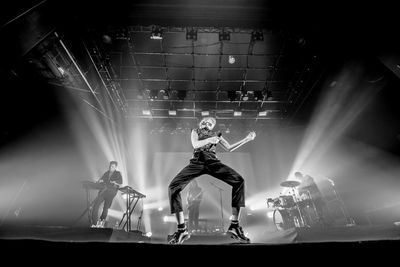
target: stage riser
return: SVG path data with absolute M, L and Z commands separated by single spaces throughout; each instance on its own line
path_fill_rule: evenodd
M 85 242 L 151 242 L 150 238 L 143 236 L 141 232 L 127 232 L 123 230 L 116 230 L 109 228 L 74 228 L 52 227 L 28 227 L 30 226 L 22 227 L 14 227 L 2 227 L 0 230 L 0 238 L 5 239 L 34 239 L 52 241 L 62 241 Z
M 400 240 L 400 227 L 391 225 L 385 226 L 356 226 L 342 227 L 324 228 L 296 229 L 296 237 L 293 242 L 340 242 L 361 241 L 384 240 Z
M 400 226 L 388 225 L 383 225 L 379 226 L 351 226 L 347 227 L 317 228 L 299 228 L 282 231 L 264 232 L 260 231 L 256 236 L 250 236 L 251 240 L 251 244 L 280 244 L 301 243 L 324 242 L 338 242 L 384 240 L 400 240 Z M 134 243 L 166 243 L 172 236 L 167 236 L 165 240 L 154 241 L 150 238 L 145 236 L 139 231 L 126 232 L 122 230 L 89 228 L 38 227 L 9 227 L 0 227 L 0 239 L 29 239 L 53 241 L 84 242 L 100 242 L 123 243 L 131 242 Z M 183 243 L 189 245 L 221 245 L 242 244 L 231 237 L 230 234 L 218 234 L 210 235 L 192 234 L 190 238 Z

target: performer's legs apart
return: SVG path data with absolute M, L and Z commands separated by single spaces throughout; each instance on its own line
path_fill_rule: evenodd
M 250 242 L 249 238 L 245 236 L 241 226 L 239 224 L 241 207 L 245 207 L 245 188 L 244 181 L 243 177 L 231 168 L 220 162 L 216 162 L 208 165 L 207 168 L 207 173 L 224 182 L 232 186 L 232 210 L 231 223 L 228 230 L 234 237 L 241 241 L 246 242 Z
M 175 214 L 176 219 L 177 223 L 177 229 L 169 243 L 174 244 L 179 244 L 189 237 L 189 232 L 188 234 L 187 228 L 184 222 L 184 217 L 182 205 L 181 192 L 190 182 L 193 179 L 201 175 L 204 170 L 204 166 L 200 164 L 195 164 L 191 163 L 179 172 L 171 182 L 169 186 L 169 198 L 170 204 L 171 214 Z
M 241 226 L 239 224 L 241 207 L 232 207 L 232 210 L 231 223 L 228 229 L 228 232 L 232 234 L 234 238 L 235 238 L 242 242 L 249 243 L 250 241 L 251 240 L 247 237 L 245 235 Z

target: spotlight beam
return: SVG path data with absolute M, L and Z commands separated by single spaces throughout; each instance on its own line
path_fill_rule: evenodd
M 99 99 L 98 98 L 95 92 L 89 83 L 76 62 L 63 42 L 57 33 L 58 32 L 54 32 L 55 36 L 57 37 L 59 42 L 67 54 L 70 59 L 73 63 L 76 69 L 77 69 L 85 83 L 88 87 L 92 93 L 94 97 L 99 104 L 101 108 L 103 111 L 105 110 L 103 105 Z
M 362 74 L 362 68 L 345 67 L 338 77 L 338 81 L 336 86 L 330 86 L 326 88 L 327 92 L 323 97 L 315 110 L 313 117 L 305 133 L 304 138 L 287 179 L 290 179 L 293 172 L 297 170 L 306 170 L 310 172 L 317 166 L 320 159 L 325 155 L 328 150 L 346 131 L 359 116 L 377 93 L 383 88 L 381 86 L 375 87 L 372 85 L 364 86 L 360 86 L 359 79 Z
M 98 112 L 107 119 L 113 123 L 115 123 L 112 118 L 108 117 L 104 112 L 100 110 L 96 107 L 94 106 L 86 100 L 82 98 L 83 101 L 91 107 Z

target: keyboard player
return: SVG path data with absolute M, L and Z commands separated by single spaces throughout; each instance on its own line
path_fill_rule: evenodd
M 106 218 L 108 214 L 108 210 L 111 206 L 114 199 L 118 191 L 119 186 L 122 184 L 122 178 L 121 174 L 117 169 L 118 163 L 115 161 L 110 161 L 109 168 L 102 176 L 97 182 L 103 184 L 104 188 L 100 190 L 92 209 L 92 223 L 97 221 L 96 225 L 92 225 L 92 227 L 103 228 L 105 227 Z M 99 207 L 104 201 L 104 206 L 100 217 L 97 220 Z

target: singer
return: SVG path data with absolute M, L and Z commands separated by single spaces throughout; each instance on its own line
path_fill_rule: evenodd
M 207 174 L 219 179 L 232 186 L 232 211 L 231 222 L 228 231 L 233 237 L 241 242 L 248 243 L 251 241 L 244 235 L 242 227 L 239 225 L 240 213 L 240 209 L 245 206 L 244 181 L 241 175 L 231 168 L 220 162 L 216 155 L 216 145 L 219 143 L 225 150 L 230 152 L 250 141 L 254 140 L 256 134 L 253 132 L 249 133 L 246 137 L 234 144 L 230 144 L 218 133 L 212 131 L 216 124 L 216 120 L 211 117 L 206 117 L 201 120 L 197 129 L 193 129 L 191 133 L 191 141 L 194 149 L 193 154 L 189 164 L 179 172 L 171 182 L 169 186 L 169 197 L 171 214 L 175 214 L 177 225 L 177 230 L 169 241 L 170 244 L 180 244 L 190 237 L 184 221 L 184 216 L 182 207 L 181 192 L 193 179 L 202 175 Z

